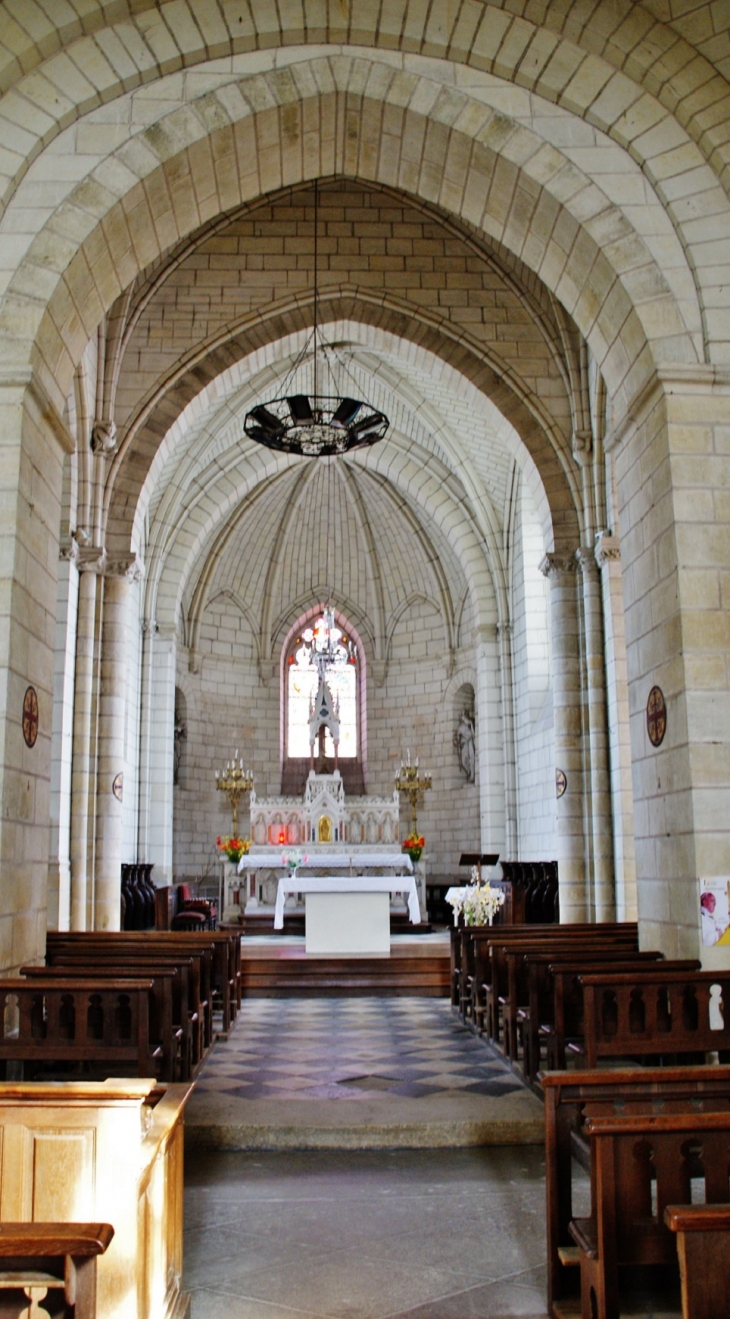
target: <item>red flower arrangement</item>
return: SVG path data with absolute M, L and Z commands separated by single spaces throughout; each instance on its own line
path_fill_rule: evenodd
M 425 846 L 425 838 L 413 832 L 407 838 L 403 840 L 402 846 L 402 850 L 408 854 L 413 862 L 418 862 Z
M 234 836 L 219 836 L 216 840 L 216 845 L 219 850 L 224 853 L 231 862 L 238 863 L 243 855 L 247 854 L 251 846 L 251 839 L 244 839 Z

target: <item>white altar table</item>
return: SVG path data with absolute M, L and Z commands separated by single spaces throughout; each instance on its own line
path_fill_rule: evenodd
M 284 921 L 284 903 L 288 894 L 303 893 L 306 901 L 306 951 L 313 953 L 346 954 L 386 953 L 390 952 L 390 893 L 403 893 L 407 895 L 409 915 L 412 923 L 420 923 L 420 907 L 415 879 L 412 875 L 388 876 L 307 876 L 298 875 L 281 878 L 278 885 L 273 929 L 282 929 Z
M 413 871 L 413 863 L 409 855 L 400 851 L 375 851 L 364 849 L 354 849 L 348 852 L 329 852 L 320 845 L 312 844 L 307 851 L 307 860 L 300 863 L 299 870 L 320 868 L 337 869 L 349 869 L 352 873 L 357 870 L 377 868 Z M 239 873 L 283 868 L 282 857 L 292 850 L 283 845 L 266 851 L 252 850 L 240 860 L 238 867 Z M 294 891 L 302 892 L 301 887 Z

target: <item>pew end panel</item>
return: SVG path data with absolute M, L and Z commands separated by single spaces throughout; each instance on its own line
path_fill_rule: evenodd
M 0 1084 L 0 1221 L 35 1222 L 109 1221 L 116 1235 L 97 1265 L 98 1312 L 105 1319 L 183 1319 L 189 1312 L 189 1298 L 182 1292 L 182 1191 L 184 1110 L 193 1086 L 160 1084 L 153 1078 L 99 1082 Z
M 683 1319 L 716 1319 L 730 1308 L 730 1204 L 668 1205 L 664 1211 L 664 1220 L 669 1230 L 676 1234 L 680 1272 Z

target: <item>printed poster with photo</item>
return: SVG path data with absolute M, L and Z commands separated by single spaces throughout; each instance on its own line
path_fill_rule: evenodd
M 700 904 L 702 935 L 702 943 L 704 947 L 719 945 L 730 945 L 730 912 L 729 907 L 730 877 L 718 877 L 709 879 L 700 879 Z

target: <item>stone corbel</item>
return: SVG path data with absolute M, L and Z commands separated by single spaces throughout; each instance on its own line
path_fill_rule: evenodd
M 575 460 L 579 465 L 584 466 L 590 461 L 593 449 L 593 438 L 591 429 L 577 429 L 573 431 L 572 440 L 572 453 Z
M 117 428 L 115 423 L 110 419 L 95 421 L 92 427 L 90 445 L 92 452 L 107 458 L 112 457 L 117 451 Z
M 594 552 L 595 561 L 599 569 L 603 568 L 607 562 L 620 561 L 621 555 L 619 538 L 607 530 L 596 533 Z
M 259 657 L 259 673 L 262 684 L 266 687 L 276 678 L 279 665 L 276 659 L 268 657 Z
M 384 686 L 387 678 L 388 664 L 387 660 L 379 659 L 373 659 L 368 662 L 368 673 L 377 687 L 380 688 Z

